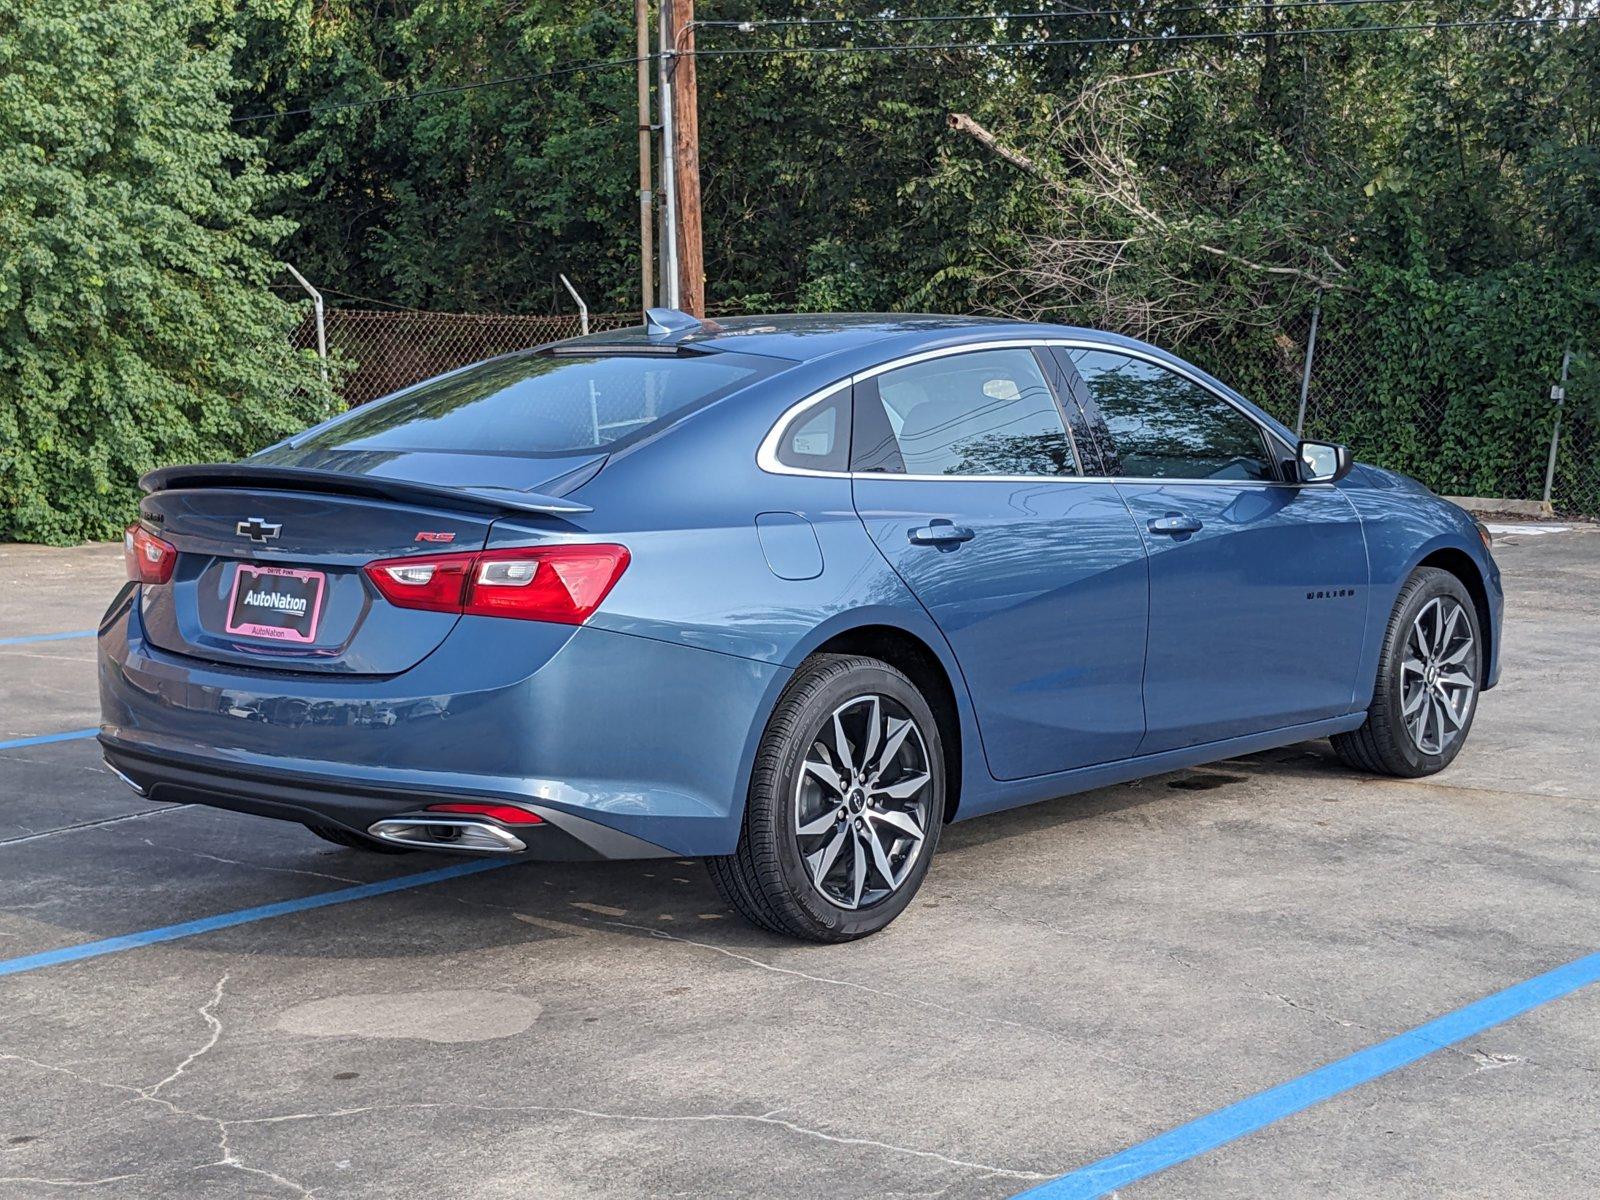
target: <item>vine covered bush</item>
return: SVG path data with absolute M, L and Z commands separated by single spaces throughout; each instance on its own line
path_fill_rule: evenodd
M 292 228 L 287 220 L 259 215 L 265 202 L 286 180 L 269 176 L 256 144 L 232 130 L 227 100 L 234 40 L 216 4 L 143 0 L 0 0 L 0 538 L 58 543 L 117 536 L 135 511 L 138 474 L 163 463 L 235 458 L 323 416 L 333 404 L 312 358 L 291 349 L 288 335 L 299 314 L 267 289 L 278 269 L 271 250 Z

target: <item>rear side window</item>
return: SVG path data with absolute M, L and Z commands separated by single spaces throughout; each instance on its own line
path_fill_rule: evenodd
M 786 466 L 811 470 L 842 472 L 848 470 L 850 433 L 850 389 L 845 387 L 823 403 L 805 410 L 788 424 L 779 440 L 776 452 L 778 461 Z
M 678 418 L 788 364 L 754 356 L 726 353 L 666 357 L 657 355 L 555 356 L 530 352 L 486 362 L 370 406 L 298 443 L 298 447 L 363 451 L 436 451 L 537 456 L 612 450 L 662 429 Z
M 1111 438 L 1108 473 L 1126 477 L 1201 480 L 1272 480 L 1276 477 L 1260 427 L 1221 396 L 1157 364 L 1110 351 L 1072 349 L 1066 355 L 1081 376 Z
M 1058 476 L 1078 474 L 1078 466 L 1056 400 L 1031 349 L 1023 347 L 946 356 L 884 372 L 868 382 L 876 388 L 863 387 L 857 394 L 858 423 L 854 469 L 935 476 Z

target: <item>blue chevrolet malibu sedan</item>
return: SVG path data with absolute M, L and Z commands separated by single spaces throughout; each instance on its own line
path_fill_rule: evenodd
M 104 755 L 141 794 L 294 821 L 341 845 L 377 851 L 443 850 L 552 859 L 703 856 L 723 897 L 753 922 L 794 937 L 840 942 L 880 930 L 904 910 L 925 878 L 945 822 L 1274 746 L 1327 736 L 1351 767 L 1407 777 L 1438 772 L 1461 751 L 1481 690 L 1496 683 L 1503 592 L 1486 534 L 1466 513 L 1403 476 L 1353 462 L 1343 446 L 1302 441 L 1221 381 L 1150 345 L 1086 329 L 938 316 L 784 316 L 705 322 L 657 309 L 641 329 L 583 337 L 470 366 L 349 412 L 239 462 L 155 470 L 125 543 L 131 579 L 103 619 L 99 647 Z

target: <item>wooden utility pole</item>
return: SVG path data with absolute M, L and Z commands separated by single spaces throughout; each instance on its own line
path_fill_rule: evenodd
M 672 147 L 676 218 L 676 256 L 681 309 L 699 318 L 705 315 L 705 299 L 698 134 L 694 15 L 694 0 L 660 0 L 669 7 L 671 44 L 662 49 L 671 51 L 673 140 Z
M 636 34 L 639 173 L 639 205 L 641 248 L 641 312 L 655 305 L 653 269 L 653 185 L 651 163 L 651 141 L 649 61 L 650 53 L 648 0 L 634 0 Z

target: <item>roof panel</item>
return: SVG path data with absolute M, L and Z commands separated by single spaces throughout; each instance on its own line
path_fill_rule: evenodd
M 744 316 L 708 319 L 686 332 L 650 339 L 641 327 L 596 334 L 562 343 L 567 346 L 608 345 L 690 344 L 799 361 L 806 361 L 908 333 L 951 331 L 1017 324 L 1001 318 L 915 314 L 786 314 L 765 316 Z

